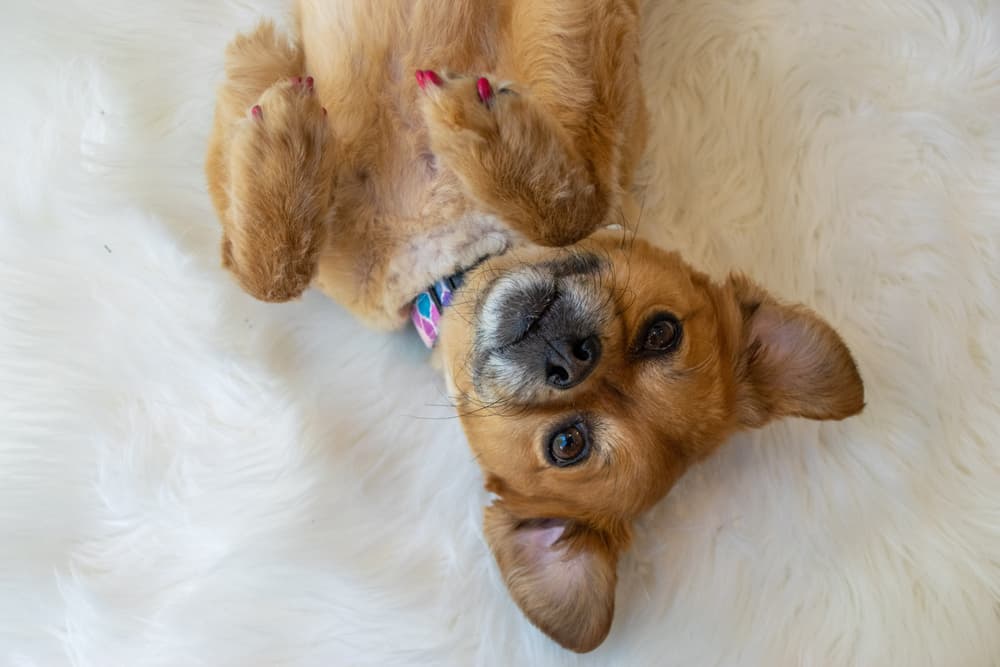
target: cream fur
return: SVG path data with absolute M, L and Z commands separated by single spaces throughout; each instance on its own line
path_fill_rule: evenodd
M 16 665 L 511 664 L 990 665 L 1000 653 L 1000 413 L 1000 313 L 1000 6 L 971 0 L 652 2 L 645 9 L 644 71 L 653 136 L 642 177 L 643 233 L 718 274 L 742 268 L 773 291 L 821 310 L 851 346 L 865 378 L 868 406 L 863 416 L 838 424 L 782 423 L 736 442 L 695 470 L 641 524 L 621 567 L 616 620 L 607 643 L 584 658 L 563 652 L 530 626 L 507 596 L 480 533 L 481 479 L 444 399 L 445 390 L 413 335 L 372 335 L 320 294 L 280 307 L 253 302 L 218 268 L 217 229 L 202 182 L 201 163 L 225 42 L 260 16 L 281 16 L 285 3 L 180 2 L 159 6 L 104 0 L 86 5 L 55 1 L 8 6 L 0 31 L 4 94 L 0 140 L 0 380 L 0 663 Z

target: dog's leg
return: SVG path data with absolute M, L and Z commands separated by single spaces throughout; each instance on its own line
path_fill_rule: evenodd
M 580 239 L 604 224 L 633 224 L 635 212 L 628 191 L 645 143 L 646 115 L 639 76 L 638 3 L 634 0 L 512 0 L 496 50 L 496 76 L 452 77 L 423 72 L 417 78 L 426 94 L 422 104 L 432 146 L 442 163 L 457 174 L 470 196 L 536 241 L 548 245 L 561 245 Z
M 611 173 L 598 173 L 596 166 L 579 153 L 569 135 L 529 93 L 516 85 L 485 77 L 449 77 L 422 71 L 418 77 L 426 94 L 422 103 L 432 149 L 441 161 L 456 174 L 470 195 L 534 241 L 546 245 L 568 245 L 587 235 L 611 215 L 616 198 L 616 180 Z
M 317 257 L 324 244 L 331 211 L 334 174 L 332 144 L 324 111 L 314 95 L 312 80 L 301 76 L 302 53 L 279 36 L 270 23 L 262 23 L 253 34 L 240 36 L 227 48 L 226 79 L 218 94 L 215 124 L 206 167 L 211 195 L 223 225 L 222 260 L 249 294 L 266 301 L 283 301 L 297 297 L 308 287 L 316 271 Z

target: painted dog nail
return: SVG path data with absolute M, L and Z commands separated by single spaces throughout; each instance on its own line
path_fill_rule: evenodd
M 431 70 L 427 70 L 424 72 L 425 80 L 431 83 L 436 86 L 441 86 L 443 83 L 443 81 L 437 73 Z
M 491 86 L 488 80 L 484 77 L 477 80 L 477 91 L 480 99 L 483 103 L 487 103 L 492 99 L 494 94 Z

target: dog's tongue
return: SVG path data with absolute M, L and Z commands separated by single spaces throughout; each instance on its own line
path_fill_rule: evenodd
M 419 335 L 428 348 L 432 348 L 439 334 L 440 321 L 443 308 L 452 303 L 454 291 L 461 283 L 461 274 L 442 279 L 416 297 L 411 312 L 411 319 Z

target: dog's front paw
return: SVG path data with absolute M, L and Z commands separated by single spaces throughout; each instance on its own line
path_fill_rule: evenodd
M 431 149 L 442 165 L 455 174 L 469 195 L 484 207 L 535 241 L 547 245 L 567 245 L 590 233 L 606 214 L 608 196 L 597 189 L 590 164 L 581 157 L 563 126 L 548 107 L 526 89 L 485 76 L 442 76 L 432 71 L 417 71 L 417 83 L 423 90 L 421 104 Z
M 457 137 L 448 137 L 447 134 L 457 134 L 470 133 L 481 140 L 487 140 L 497 135 L 509 102 L 518 95 L 513 83 L 500 82 L 493 76 L 462 76 L 438 73 L 431 70 L 417 70 L 416 75 L 417 84 L 423 91 L 421 106 L 424 117 L 431 134 L 432 145 L 455 140 L 473 140 L 473 136 Z
M 247 110 L 247 117 L 236 124 L 231 157 L 232 184 L 234 199 L 243 205 L 260 207 L 266 202 L 281 201 L 295 207 L 287 212 L 300 220 L 299 225 L 316 224 L 317 216 L 299 216 L 300 208 L 324 207 L 329 199 L 332 168 L 332 144 L 325 111 L 316 96 L 312 77 L 297 77 L 275 83 L 264 92 L 254 105 Z
M 242 128 L 247 136 L 243 140 L 254 143 L 261 152 L 276 152 L 275 158 L 282 158 L 281 153 L 293 153 L 307 161 L 320 155 L 325 146 L 328 130 L 326 111 L 320 104 L 315 94 L 313 77 L 295 77 L 277 83 L 268 88 L 248 111 L 248 116 L 252 122 Z
M 332 143 L 325 113 L 313 90 L 312 78 L 297 77 L 271 85 L 235 126 L 229 166 L 233 224 L 229 237 L 228 264 L 238 267 L 243 285 L 250 293 L 266 301 L 282 301 L 297 297 L 308 287 L 315 273 L 317 256 L 327 237 L 325 230 L 332 204 L 334 172 Z

